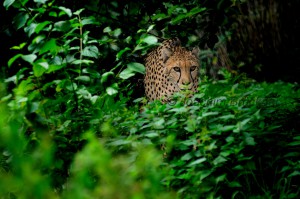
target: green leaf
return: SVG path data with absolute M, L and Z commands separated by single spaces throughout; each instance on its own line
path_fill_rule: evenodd
M 110 143 L 109 144 L 109 145 L 114 146 L 125 145 L 130 143 L 133 141 L 128 140 L 120 139 L 122 140 L 117 140 Z
M 105 27 L 107 28 L 104 28 L 103 32 L 106 33 L 111 32 L 112 31 L 110 27 Z
M 241 187 L 243 186 L 239 183 L 240 182 L 234 181 L 229 183 L 229 187 Z
M 53 17 L 57 17 L 57 13 L 53 11 L 51 11 L 50 13 L 49 11 L 49 16 Z
M 253 137 L 250 137 L 250 135 L 245 138 L 245 143 L 248 145 L 254 146 L 256 143 Z
M 131 49 L 128 47 L 126 47 L 126 48 L 118 52 L 116 56 L 116 59 L 119 60 L 126 51 L 130 51 Z
M 202 7 L 203 8 L 196 7 L 194 8 L 190 11 L 187 13 L 188 18 L 189 17 L 193 15 L 197 14 L 206 10 L 206 8 Z
M 187 14 L 181 14 L 179 15 L 174 19 L 171 20 L 171 24 L 174 25 L 179 23 L 188 16 L 185 15 Z
M 35 76 L 37 77 L 41 77 L 44 73 L 46 70 L 45 65 L 44 67 L 42 63 L 35 63 L 33 67 L 33 71 Z
M 35 31 L 37 33 L 38 33 L 42 30 L 43 30 L 44 27 L 51 23 L 50 21 L 45 21 L 41 23 L 36 26 Z
M 294 141 L 292 142 L 291 142 L 287 145 L 290 146 L 300 146 L 300 141 Z
M 108 87 L 107 86 L 106 91 L 108 95 L 113 95 L 119 92 L 118 91 L 118 90 L 112 87 Z
M 28 43 L 25 42 L 23 43 L 22 43 L 18 46 L 14 46 L 9 49 L 19 50 L 23 49 L 23 47 Z
M 165 122 L 164 118 L 160 118 L 160 119 L 155 121 L 153 124 L 153 128 L 156 129 L 163 129 L 164 127 Z
M 218 183 L 224 181 L 226 179 L 226 175 L 228 174 L 223 174 L 221 175 L 216 178 L 216 182 Z
M 95 46 L 88 46 L 84 48 L 82 52 L 82 55 L 85 56 L 89 57 L 98 58 L 100 53 L 99 52 L 98 48 Z
M 97 24 L 97 20 L 93 17 L 88 17 L 90 18 L 86 18 L 82 19 L 81 24 L 84 25 L 93 24 Z
M 202 158 L 200 158 L 192 162 L 188 165 L 188 167 L 192 167 L 192 166 L 200 164 L 206 161 L 206 158 L 204 157 Z
M 90 81 L 90 77 L 88 76 L 79 76 L 75 78 L 75 80 L 79 80 L 85 82 L 89 82 Z
M 24 27 L 24 26 L 26 23 L 29 17 L 29 15 L 27 13 L 21 12 L 15 17 L 14 16 L 13 24 L 15 25 L 16 29 L 20 29 L 20 28 Z
M 79 15 L 83 10 L 84 12 L 84 8 L 83 8 L 81 9 L 80 9 L 76 11 L 73 13 L 75 15 Z
M 213 163 L 214 165 L 218 165 L 219 164 L 227 161 L 224 157 L 220 156 L 218 156 L 218 157 L 214 159 Z
M 113 33 L 114 37 L 119 37 L 119 36 L 122 32 L 123 31 L 119 28 L 118 28 L 114 30 Z
M 152 16 L 151 17 L 152 20 L 157 20 L 158 21 L 162 20 L 166 18 L 169 18 L 169 16 L 163 13 L 158 13 L 160 14 L 156 14 Z
M 224 132 L 233 130 L 233 128 L 234 130 L 236 126 L 234 125 L 228 125 L 226 126 L 222 126 L 219 130 Z
M 209 176 L 212 172 L 212 170 L 204 170 L 200 172 L 200 181 L 201 181 L 205 178 Z
M 36 64 L 38 64 L 47 70 L 49 68 L 49 64 L 45 61 L 47 60 L 41 60 L 41 61 Z
M 59 31 L 65 32 L 69 31 L 71 27 L 71 23 L 68 21 L 58 21 L 60 22 L 56 22 L 54 25 L 54 30 Z
M 28 92 L 29 91 L 33 90 L 35 88 L 35 84 L 32 83 L 32 79 L 31 78 L 27 78 L 29 79 L 26 79 L 22 81 L 21 82 L 14 90 L 14 93 L 18 96 L 26 96 Z
M 58 50 L 58 46 L 56 44 L 56 39 L 52 38 L 44 44 L 41 48 L 39 52 L 39 56 L 40 55 L 49 51 L 52 53 L 50 54 L 55 54 Z
M 61 10 L 70 17 L 72 17 L 72 11 L 70 9 L 60 6 L 57 8 Z M 61 15 L 60 14 L 60 16 L 61 16 Z
M 130 62 L 132 63 L 127 64 L 127 66 L 131 71 L 138 72 L 142 74 L 145 74 L 145 66 L 143 64 L 135 62 Z
M 18 58 L 23 56 L 23 54 L 18 54 L 16 55 L 10 59 L 9 59 L 8 63 L 8 67 L 9 67 L 14 63 L 17 58 L 18 60 Z
M 5 0 L 3 4 L 3 6 L 7 9 L 16 1 L 14 0 Z
M 81 88 L 75 92 L 80 96 L 81 96 L 85 99 L 90 99 L 92 96 L 90 92 L 84 87 L 82 88 Z
M 206 112 L 202 114 L 202 117 L 205 117 L 217 115 L 220 113 L 218 112 Z
M 175 112 L 175 114 L 180 114 L 185 113 L 189 110 L 187 108 L 183 106 L 184 107 L 173 108 L 168 111 L 173 112 Z
M 147 133 L 146 132 L 145 137 L 152 138 L 157 137 L 160 135 L 158 133 L 154 132 L 149 132 L 151 133 Z
M 108 72 L 104 72 L 106 73 L 102 74 L 100 82 L 103 84 L 103 83 L 107 81 L 108 77 L 115 75 L 114 74 L 114 73 L 110 71 Z
M 47 73 L 49 73 L 59 70 L 65 66 L 65 64 L 60 64 L 62 65 L 50 65 L 48 71 L 47 69 Z
M 190 160 L 193 156 L 192 157 L 191 153 L 188 153 L 181 157 L 181 160 L 186 161 L 186 160 Z
M 155 26 L 155 24 L 153 24 L 149 26 L 147 30 L 147 32 L 151 31 Z
M 36 26 L 39 24 L 33 23 L 29 24 L 31 25 L 25 27 L 24 30 L 28 35 L 29 37 L 35 32 Z
M 88 65 L 94 63 L 92 60 L 76 60 L 71 63 L 77 65 L 82 64 L 87 64 Z
M 230 119 L 234 119 L 236 117 L 232 114 L 227 114 L 229 115 L 224 115 L 220 117 L 219 118 L 226 121 Z
M 34 0 L 34 2 L 44 4 L 49 0 Z
M 197 127 L 196 120 L 194 119 L 188 119 L 187 122 L 187 126 L 183 128 L 189 132 L 194 132 L 195 131 Z
M 123 79 L 127 79 L 135 75 L 135 73 L 133 73 L 133 71 L 131 69 L 127 68 L 126 69 L 122 71 L 119 75 L 120 78 Z
M 35 54 L 31 54 L 27 55 L 22 55 L 22 59 L 32 64 L 37 57 Z
M 147 37 L 143 39 L 143 42 L 147 43 L 148 45 L 152 45 L 157 44 L 158 40 L 155 36 L 149 35 L 151 36 L 147 36 Z

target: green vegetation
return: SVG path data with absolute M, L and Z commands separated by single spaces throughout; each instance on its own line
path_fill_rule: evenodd
M 7 13 L 12 13 L 14 19 L 2 22 L 1 27 L 9 35 L 19 35 L 8 46 L 5 59 L 1 60 L 0 93 L 0 198 L 136 198 L 299 198 L 300 164 L 300 122 L 299 108 L 300 90 L 298 84 L 280 81 L 270 82 L 257 82 L 243 73 L 243 67 L 262 71 L 264 66 L 252 53 L 258 48 L 253 44 L 242 61 L 242 53 L 233 47 L 235 34 L 245 37 L 243 28 L 239 33 L 237 28 L 241 18 L 235 18 L 240 8 L 259 9 L 244 1 L 221 1 L 214 3 L 195 1 L 172 1 L 168 2 L 152 1 L 139 2 L 119 1 L 87 1 L 83 6 L 81 0 L 71 3 L 67 1 L 27 0 L 6 0 L 2 3 Z M 179 93 L 171 102 L 164 104 L 158 101 L 149 102 L 144 98 L 142 82 L 144 71 L 142 58 L 152 48 L 159 44 L 159 37 L 167 38 L 177 36 L 188 46 L 201 45 L 204 49 L 201 53 L 201 81 L 198 93 L 188 100 Z M 258 21 L 245 14 L 246 21 Z M 225 19 L 215 13 L 227 13 Z M 271 40 L 279 46 L 275 35 Z M 227 53 L 226 44 L 233 53 Z M 7 25 L 13 21 L 14 29 Z M 278 23 L 270 20 L 268 24 Z

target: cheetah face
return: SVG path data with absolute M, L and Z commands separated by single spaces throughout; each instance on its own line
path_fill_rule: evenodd
M 171 56 L 167 61 L 165 65 L 166 66 L 167 80 L 167 86 L 168 84 L 174 88 L 174 91 L 187 90 L 192 90 L 192 89 L 197 82 L 199 65 L 198 60 L 194 57 L 192 56 L 188 59 L 178 59 L 178 57 L 173 57 Z
M 145 93 L 148 99 L 153 100 L 160 99 L 164 102 L 169 101 L 171 96 L 176 92 L 184 90 L 189 92 L 181 92 L 189 97 L 193 93 L 197 91 L 198 84 L 199 58 L 199 48 L 195 48 L 191 51 L 181 46 L 180 40 L 176 38 L 168 40 L 164 41 L 160 47 L 158 47 L 149 53 L 145 59 L 146 72 L 144 81 L 145 89 Z

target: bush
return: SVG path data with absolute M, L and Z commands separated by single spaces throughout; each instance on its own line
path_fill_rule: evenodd
M 143 96 L 140 81 L 144 72 L 142 57 L 153 47 L 157 45 L 158 39 L 153 34 L 166 37 L 177 36 L 184 38 L 188 46 L 212 40 L 211 35 L 203 42 L 196 39 L 200 32 L 191 33 L 192 24 L 197 24 L 197 30 L 201 29 L 203 23 L 202 18 L 207 15 L 209 20 L 214 3 L 194 4 L 198 1 L 164 3 L 152 1 L 158 8 L 146 11 L 149 5 L 142 2 L 135 3 L 131 2 L 104 1 L 101 9 L 95 10 L 97 2 L 88 2 L 84 9 L 75 4 L 68 8 L 68 2 L 42 1 L 30 2 L 26 0 L 16 1 L 4 0 L 5 9 L 14 9 L 18 12 L 13 21 L 17 29 L 24 31 L 26 39 L 11 48 L 14 52 L 2 68 L 6 73 L 0 75 L 5 81 L 0 83 L 0 183 L 0 195 L 4 198 L 186 198 L 298 198 L 300 194 L 297 186 L 300 170 L 299 165 L 299 85 L 281 82 L 269 83 L 259 83 L 228 70 L 213 71 L 221 78 L 216 82 L 203 75 L 206 71 L 201 71 L 203 78 L 197 94 L 193 98 L 185 99 L 180 93 L 166 105 L 158 101 L 148 103 Z M 208 67 L 212 64 L 218 64 L 218 52 L 209 50 L 201 52 L 202 66 Z M 227 53 L 221 38 L 219 42 L 222 52 Z M 234 12 L 234 4 L 228 11 Z M 125 21 L 118 21 L 122 17 Z
M 297 165 L 299 152 L 299 134 L 297 130 L 297 122 L 299 106 L 297 98 L 299 91 L 295 85 L 280 82 L 272 84 L 249 82 L 220 81 L 215 83 L 210 82 L 202 83 L 199 94 L 186 101 L 163 104 L 155 102 L 145 106 L 143 112 L 123 122 L 117 121 L 118 125 L 112 122 L 112 126 L 120 126 L 119 132 L 124 129 L 128 136 L 112 138 L 109 145 L 118 146 L 121 152 L 137 142 L 146 145 L 154 145 L 163 152 L 164 158 L 163 168 L 167 168 L 168 172 L 163 181 L 164 185 L 177 192 L 181 198 L 234 197 L 240 198 L 259 197 L 271 197 L 276 196 L 292 198 L 296 197 L 300 192 L 296 188 L 296 182 L 299 177 Z
M 103 117 L 94 117 L 90 122 L 92 127 L 77 137 L 84 146 L 76 145 L 73 140 L 67 138 L 68 130 L 64 137 L 59 130 L 34 129 L 29 136 L 22 121 L 24 113 L 7 114 L 7 107 L 2 103 L 2 117 L 1 148 L 3 149 L 1 177 L 7 182 L 1 185 L 1 195 L 21 197 L 41 197 L 90 198 L 99 197 L 110 198 L 151 197 L 170 197 L 176 193 L 179 198 L 235 197 L 233 198 L 268 197 L 298 198 L 299 194 L 296 184 L 299 179 L 299 154 L 298 107 L 299 90 L 294 85 L 281 82 L 270 84 L 261 84 L 247 81 L 238 83 L 229 81 L 203 82 L 199 93 L 186 101 L 176 101 L 165 104 L 156 101 L 144 106 L 142 111 L 138 112 L 137 106 L 127 108 L 123 106 L 113 107 L 113 111 Z M 77 124 L 70 122 L 66 128 L 77 127 Z M 137 104 L 143 102 L 138 98 Z M 66 159 L 71 161 L 69 167 Z M 93 107 L 99 110 L 99 105 Z M 65 176 L 59 176 L 62 172 Z

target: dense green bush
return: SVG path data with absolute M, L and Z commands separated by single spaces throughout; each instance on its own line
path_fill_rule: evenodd
M 215 38 L 222 13 L 234 13 L 240 4 L 236 1 L 221 1 L 217 4 L 195 1 L 150 2 L 108 1 L 96 1 L 84 3 L 75 0 L 74 3 L 39 0 L 33 2 L 26 0 L 5 0 L 3 4 L 6 9 L 18 11 L 12 22 L 20 35 L 20 43 L 11 46 L 12 55 L 2 67 L 0 94 L 0 194 L 2 198 L 207 198 L 299 198 L 300 192 L 298 186 L 300 171 L 299 99 L 300 93 L 298 85 L 278 81 L 274 83 L 259 83 L 240 75 L 234 74 L 224 57 L 229 58 L 224 43 L 231 35 L 231 24 L 226 20 L 222 26 L 224 33 Z M 142 59 L 149 49 L 157 45 L 160 37 L 166 38 L 178 35 L 188 46 L 197 45 L 211 47 L 201 53 L 201 82 L 198 93 L 192 98 L 187 99 L 179 93 L 173 100 L 166 104 L 157 101 L 148 103 L 143 94 L 141 78 L 144 72 Z M 219 81 L 212 80 L 204 75 L 211 65 L 220 67 L 212 73 L 221 77 Z M 201 28 L 209 32 L 202 37 Z M 230 70 L 218 70 L 223 66 Z
M 296 185 L 299 178 L 299 132 L 297 127 L 299 90 L 293 85 L 280 82 L 272 84 L 258 84 L 253 82 L 237 83 L 229 81 L 220 81 L 216 83 L 202 82 L 199 93 L 194 98 L 167 104 L 156 102 L 151 103 L 144 107 L 141 113 L 125 117 L 125 122 L 120 122 L 119 113 L 115 113 L 114 118 L 118 118 L 107 124 L 115 127 L 116 132 L 124 131 L 128 133 L 121 137 L 112 137 L 109 146 L 119 146 L 120 151 L 125 151 L 137 142 L 146 145 L 154 145 L 161 150 L 164 156 L 163 168 L 167 168 L 168 172 L 164 179 L 163 184 L 181 194 L 183 198 L 215 197 L 220 196 L 225 198 L 229 197 L 246 198 L 258 196 L 269 197 L 295 197 L 300 193 Z
M 172 197 L 171 192 L 177 193 L 180 198 L 232 197 L 236 198 L 265 197 L 298 198 L 299 192 L 297 185 L 299 178 L 299 113 L 298 101 L 300 93 L 295 85 L 279 82 L 274 84 L 247 82 L 220 81 L 215 83 L 203 81 L 199 94 L 186 101 L 176 101 L 165 104 L 153 102 L 143 107 L 139 113 L 137 105 L 128 109 L 124 101 L 117 106 L 111 106 L 111 112 L 99 117 L 95 116 L 90 121 L 91 129 L 84 132 L 77 139 L 84 143 L 83 148 L 78 145 L 74 148 L 72 139 L 68 139 L 67 134 L 74 131 L 64 130 L 65 134 L 61 135 L 59 129 L 47 131 L 43 129 L 36 129 L 27 136 L 22 119 L 22 113 L 15 113 L 8 117 L 7 109 L 2 102 L 2 117 L 1 148 L 3 149 L 1 178 L 7 183 L 1 185 L 1 193 L 7 196 L 33 197 L 60 196 L 74 198 L 93 198 L 99 196 L 106 198 L 154 197 Z M 68 175 L 61 183 L 59 178 L 68 159 L 72 159 L 71 167 L 68 167 Z M 66 121 L 61 127 L 67 129 L 79 125 Z M 144 99 L 138 99 L 136 103 L 141 103 Z M 57 153 L 62 155 L 60 160 Z M 94 106 L 95 110 L 100 106 Z

